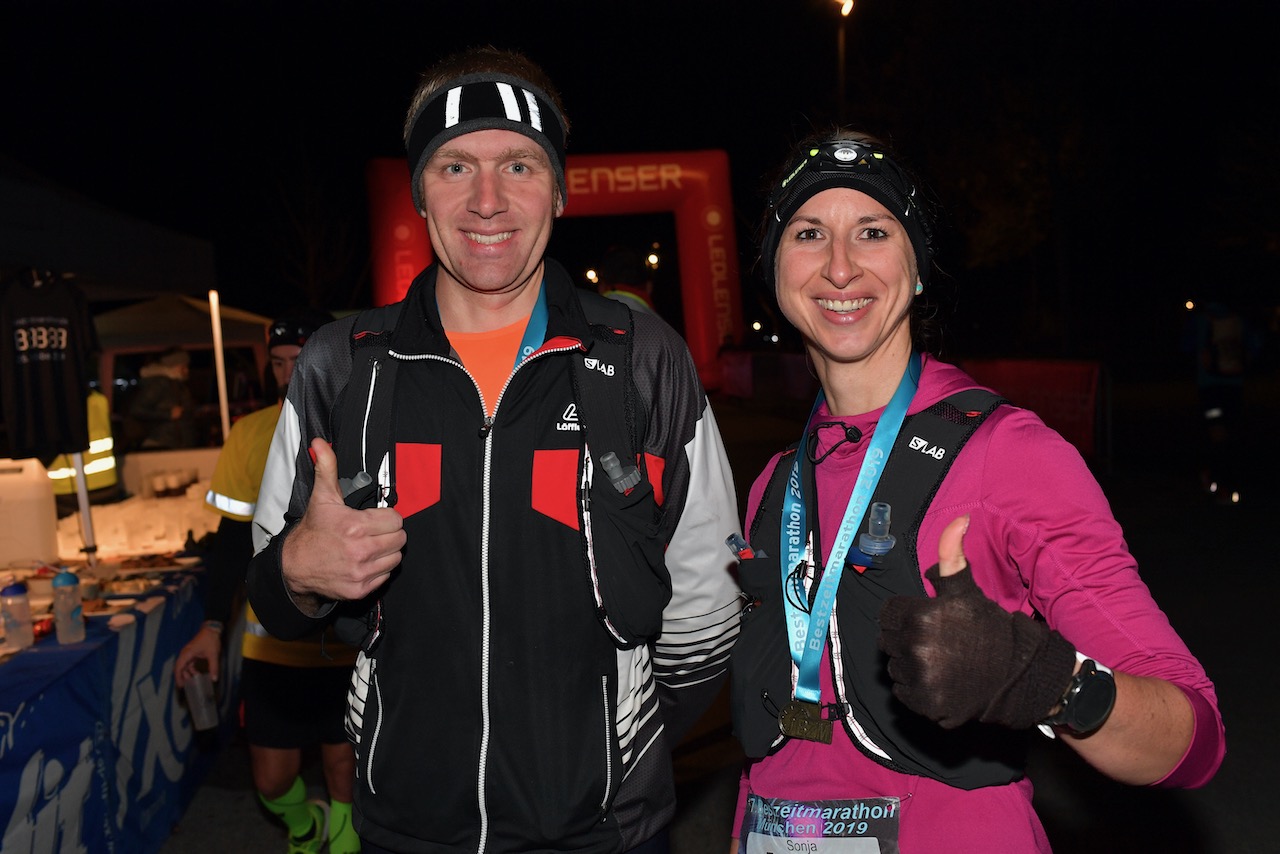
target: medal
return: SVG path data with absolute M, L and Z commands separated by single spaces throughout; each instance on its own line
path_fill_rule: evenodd
M 829 744 L 832 742 L 833 726 L 831 721 L 822 719 L 819 704 L 792 699 L 784 707 L 779 717 L 779 729 L 785 736 Z

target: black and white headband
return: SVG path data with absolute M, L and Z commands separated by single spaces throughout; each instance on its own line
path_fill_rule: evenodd
M 479 130 L 498 129 L 516 131 L 536 141 L 546 152 L 554 172 L 563 199 L 566 193 L 565 166 L 567 131 L 563 115 L 546 94 L 521 78 L 499 73 L 476 73 L 462 76 L 443 87 L 421 105 L 413 117 L 406 147 L 408 163 L 411 171 L 413 200 L 418 213 L 425 215 L 421 178 L 427 162 L 437 149 L 456 137 Z

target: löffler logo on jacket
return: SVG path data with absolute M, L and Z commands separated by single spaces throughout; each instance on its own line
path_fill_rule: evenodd
M 576 407 L 576 403 L 570 402 L 562 415 L 559 423 L 557 423 L 556 429 L 560 431 L 577 431 L 581 429 L 578 419 Z

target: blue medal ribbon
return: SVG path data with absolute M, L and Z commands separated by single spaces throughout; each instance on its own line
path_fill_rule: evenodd
M 515 361 L 516 367 L 538 349 L 544 342 L 547 328 L 548 315 L 545 280 L 540 285 L 538 298 L 529 318 Z
M 793 593 L 805 596 L 802 577 L 792 575 L 807 553 L 806 540 L 812 536 L 808 528 L 800 464 L 804 443 L 797 452 L 787 484 L 780 541 L 783 599 L 791 656 L 799 669 L 795 697 L 800 700 L 820 705 L 819 665 L 845 560 L 918 386 L 921 364 L 920 352 L 913 351 L 901 379 L 874 432 L 830 554 L 812 606 L 808 613 L 795 604 Z M 805 428 L 806 436 L 813 417 L 826 397 L 821 390 Z

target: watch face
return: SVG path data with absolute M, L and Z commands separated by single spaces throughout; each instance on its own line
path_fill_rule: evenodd
M 1082 682 L 1072 698 L 1067 708 L 1068 725 L 1073 731 L 1081 733 L 1090 732 L 1103 724 L 1111 712 L 1115 698 L 1115 685 L 1112 676 L 1104 672 L 1095 672 L 1088 675 Z

